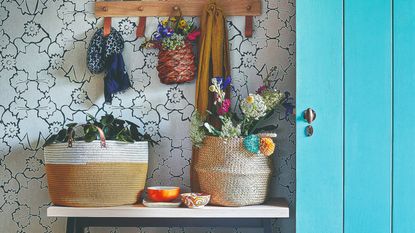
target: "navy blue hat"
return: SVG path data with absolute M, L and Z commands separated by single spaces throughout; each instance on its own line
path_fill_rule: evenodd
M 113 94 L 127 89 L 131 86 L 125 66 L 122 54 L 124 47 L 124 41 L 121 34 L 113 28 L 111 28 L 111 32 L 108 37 L 104 37 L 102 29 L 97 30 L 92 39 L 88 49 L 87 58 L 87 65 L 91 73 L 97 74 L 106 70 L 105 85 L 104 93 L 106 102 L 111 102 Z

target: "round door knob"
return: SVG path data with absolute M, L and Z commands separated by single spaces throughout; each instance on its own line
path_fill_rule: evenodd
M 303 116 L 306 121 L 310 124 L 314 121 L 315 121 L 316 117 L 316 114 L 314 110 L 310 108 L 308 108 L 308 109 L 304 111 Z

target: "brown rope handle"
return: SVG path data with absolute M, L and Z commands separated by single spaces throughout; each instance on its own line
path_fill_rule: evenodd
M 72 135 L 74 132 L 74 128 L 82 125 L 76 125 L 76 126 L 69 128 L 67 135 L 68 137 L 68 148 L 72 148 L 74 140 Z M 100 140 L 101 148 L 106 148 L 106 142 L 105 135 L 103 131 L 100 127 L 95 126 L 95 127 L 98 131 L 100 136 Z

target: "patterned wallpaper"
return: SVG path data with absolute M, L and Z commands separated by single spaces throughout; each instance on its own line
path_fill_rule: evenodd
M 118 94 L 111 105 L 103 104 L 103 76 L 90 74 L 85 65 L 86 49 L 95 30 L 102 25 L 102 20 L 93 16 L 93 0 L 0 0 L 0 215 L 0 233 L 25 232 L 35 233 L 48 232 L 64 232 L 65 219 L 46 218 L 46 209 L 50 203 L 44 169 L 42 145 L 46 137 L 56 132 L 64 125 L 73 121 L 85 121 L 85 113 L 99 116 L 108 113 L 135 121 L 160 144 L 151 149 L 148 185 L 179 185 L 187 192 L 190 186 L 189 175 L 189 166 L 191 154 L 191 144 L 187 134 L 189 118 L 194 110 L 194 83 L 168 86 L 159 83 L 155 67 L 157 63 L 157 52 L 149 50 L 138 50 L 142 40 L 134 38 L 137 18 L 121 18 L 113 20 L 113 26 L 121 32 L 126 41 L 124 57 L 134 87 L 124 93 Z M 242 17 L 228 18 L 234 83 L 236 89 L 234 95 L 245 95 L 261 86 L 261 80 L 274 65 L 279 68 L 274 74 L 274 80 L 279 89 L 295 97 L 295 0 L 263 0 L 264 15 L 255 18 L 255 36 L 247 40 L 243 35 L 244 21 Z M 276 232 L 295 233 L 295 119 L 282 110 L 275 113 L 275 122 L 278 126 L 278 150 L 275 159 L 275 173 L 272 185 L 272 196 L 288 198 L 293 216 L 287 220 L 277 220 L 274 225 Z M 251 229 L 184 229 L 180 228 L 160 229 L 132 229 L 90 228 L 88 232 L 255 232 Z M 157 18 L 149 18 L 147 32 L 153 31 L 156 25 Z

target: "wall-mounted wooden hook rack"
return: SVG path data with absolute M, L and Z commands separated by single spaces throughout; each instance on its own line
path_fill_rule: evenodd
M 208 2 L 208 0 L 143 0 L 141 1 L 98 1 L 95 5 L 95 13 L 97 17 L 116 17 L 137 16 L 135 17 L 144 16 L 170 16 L 174 7 L 178 7 L 181 9 L 183 16 L 200 16 L 203 8 Z M 223 9 L 226 16 L 256 16 L 261 15 L 261 0 L 217 0 L 217 1 Z
M 142 0 L 140 1 L 99 1 L 95 3 L 95 15 L 98 17 L 126 17 L 131 16 L 131 17 L 170 16 L 174 10 L 176 8 L 180 9 L 183 16 L 200 16 L 204 7 L 208 2 L 210 0 Z M 261 0 L 216 0 L 223 10 L 225 15 L 230 16 L 247 16 L 246 35 L 252 34 L 252 17 L 261 15 Z

